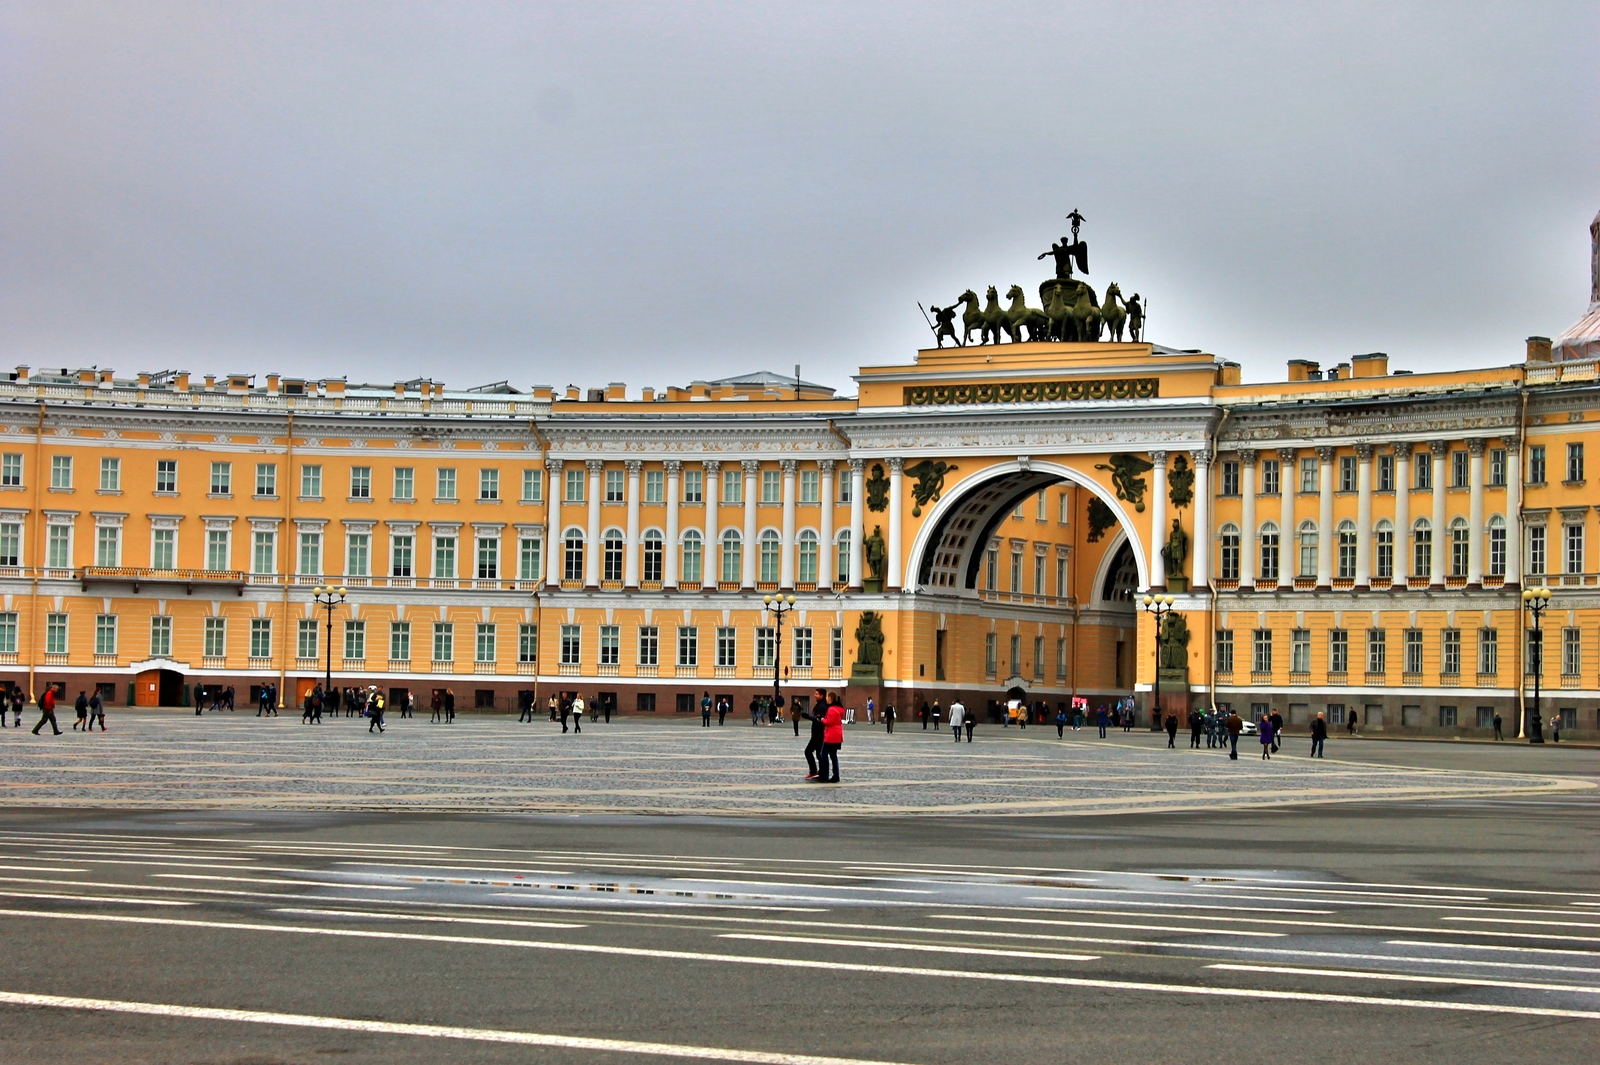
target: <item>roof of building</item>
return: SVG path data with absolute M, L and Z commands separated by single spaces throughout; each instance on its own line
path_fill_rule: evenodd
M 760 371 L 753 373 L 709 381 L 710 385 L 723 385 L 769 387 L 795 387 L 824 390 L 832 394 L 835 390 L 828 386 L 803 380 L 795 376 L 775 374 L 769 371 Z

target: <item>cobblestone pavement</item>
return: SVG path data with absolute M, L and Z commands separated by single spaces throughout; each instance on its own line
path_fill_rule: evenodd
M 1267 763 L 1252 738 L 1235 763 L 1216 750 L 1166 749 L 1154 737 L 1122 736 L 1103 742 L 1087 731 L 1060 741 L 1048 730 L 979 729 L 974 743 L 951 744 L 948 733 L 904 727 L 893 736 L 861 724 L 850 728 L 841 757 L 843 784 L 824 786 L 804 781 L 803 745 L 788 728 L 735 725 L 705 730 L 692 720 L 620 720 L 564 735 L 552 723 L 464 716 L 451 726 L 391 719 L 387 735 L 369 735 L 364 720 L 339 718 L 320 726 L 304 726 L 295 718 L 259 719 L 252 715 L 127 712 L 111 715 L 111 732 L 31 736 L 26 729 L 0 731 L 0 804 L 91 807 L 342 810 L 410 809 L 805 816 L 994 812 L 1026 814 L 1151 811 L 1240 805 L 1541 795 L 1593 787 L 1590 783 L 1541 775 L 1362 764 L 1359 745 L 1317 762 L 1285 750 Z

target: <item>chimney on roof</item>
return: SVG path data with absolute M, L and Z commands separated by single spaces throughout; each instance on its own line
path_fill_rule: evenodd
M 15 373 L 15 380 L 19 383 L 27 383 L 31 372 L 31 367 L 24 365 L 17 365 Z
M 1320 364 L 1316 361 L 1300 359 L 1293 359 L 1288 361 L 1288 382 L 1302 382 L 1312 380 L 1320 380 Z
M 619 382 L 612 382 L 608 384 L 605 394 L 606 400 L 619 401 L 624 401 L 626 398 L 626 387 L 625 383 Z
M 1388 357 L 1386 353 L 1380 352 L 1375 352 L 1352 357 L 1351 361 L 1352 371 L 1351 376 L 1355 378 L 1382 377 L 1388 374 Z
M 1541 336 L 1529 336 L 1526 342 L 1526 363 L 1548 363 L 1552 361 L 1552 343 L 1550 338 Z

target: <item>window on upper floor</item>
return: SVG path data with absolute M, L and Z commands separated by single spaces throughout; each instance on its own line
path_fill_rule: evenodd
M 1272 495 L 1279 494 L 1281 490 L 1280 476 L 1281 466 L 1278 459 L 1264 459 L 1261 463 L 1261 494 Z
M 480 476 L 478 496 L 479 501 L 498 501 L 500 497 L 500 470 L 493 468 L 480 469 Z
M 782 475 L 780 470 L 763 470 L 761 476 L 761 496 L 760 501 L 765 504 L 774 504 L 782 502 Z
M 1451 488 L 1468 488 L 1470 480 L 1470 460 L 1468 451 L 1458 449 L 1451 452 Z
M 610 504 L 619 504 L 626 501 L 625 492 L 625 472 L 620 469 L 607 469 L 604 475 L 604 493 L 603 502 Z
M 703 487 L 704 483 L 704 472 L 697 470 L 685 470 L 683 474 L 683 503 L 700 503 L 704 501 Z
M 1394 469 L 1394 454 L 1377 455 L 1377 469 L 1376 486 L 1378 491 L 1387 492 L 1395 489 Z
M 102 457 L 100 463 L 100 492 L 120 492 L 120 458 L 112 457 Z
M 820 474 L 818 470 L 802 470 L 799 474 L 799 502 L 803 504 L 814 504 L 820 501 Z
M 438 468 L 436 472 L 436 498 L 440 500 L 455 500 L 457 496 L 457 471 L 453 468 Z
M 1566 452 L 1567 456 L 1565 481 L 1570 484 L 1582 483 L 1585 479 L 1584 472 L 1584 445 L 1581 441 L 1567 444 Z
M 1507 451 L 1503 448 L 1489 450 L 1489 459 L 1488 482 L 1491 487 L 1504 487 L 1507 482 Z
M 224 496 L 231 494 L 231 462 L 211 462 L 210 494 Z
M 1313 493 L 1318 491 L 1319 461 L 1316 457 L 1304 457 L 1299 460 L 1300 480 L 1299 491 L 1303 493 Z
M 1546 451 L 1544 445 L 1533 445 L 1528 448 L 1527 483 L 1531 485 L 1541 485 L 1546 483 Z
M 72 456 L 56 455 L 51 457 L 51 477 L 50 488 L 60 490 L 70 490 L 72 486 Z
M 0 487 L 23 487 L 23 457 L 21 453 L 5 453 L 0 459 Z
M 644 497 L 643 501 L 647 504 L 658 504 L 664 502 L 665 494 L 665 475 L 663 470 L 650 470 L 644 472 Z
M 1419 452 L 1414 459 L 1414 488 L 1418 490 L 1430 490 L 1433 484 L 1432 469 L 1433 464 L 1430 454 L 1426 452 Z
M 1358 487 L 1358 464 L 1356 456 L 1340 456 L 1339 461 L 1339 492 L 1355 492 Z

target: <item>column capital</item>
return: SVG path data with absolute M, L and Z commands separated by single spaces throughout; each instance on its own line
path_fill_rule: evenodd
M 1315 450 L 1318 457 L 1322 463 L 1327 463 L 1332 461 L 1335 455 L 1336 451 L 1335 447 L 1323 445 L 1325 446 L 1318 446 Z
M 830 459 L 822 459 L 817 461 L 817 465 L 820 471 L 824 473 L 831 473 L 835 468 L 836 464 L 836 460 Z
M 1519 454 L 1522 441 L 1518 438 L 1512 437 L 1508 437 L 1503 440 L 1503 446 L 1508 455 L 1515 455 Z
M 1428 442 L 1428 447 L 1435 458 L 1442 458 L 1448 455 L 1450 448 L 1450 441 L 1444 440 L 1434 440 Z
M 759 472 L 761 463 L 759 459 L 747 459 L 740 460 L 740 464 L 744 472 L 748 475 L 752 475 Z
M 638 459 L 629 459 L 625 461 L 626 470 L 632 476 L 636 476 L 642 471 L 643 461 Z
M 781 470 L 786 477 L 795 475 L 798 467 L 798 460 L 792 459 L 781 459 L 779 463 Z
M 547 458 L 545 462 L 545 466 L 548 471 L 554 474 L 558 474 L 563 471 L 564 464 L 564 460 L 557 458 Z
M 1292 462 L 1296 458 L 1297 450 L 1292 447 L 1281 447 L 1276 449 L 1277 457 L 1284 462 Z
M 605 463 L 603 459 L 586 459 L 585 464 L 586 468 L 592 473 L 597 473 L 603 470 Z
M 714 475 L 719 472 L 722 464 L 720 460 L 702 460 L 701 463 L 706 472 Z
M 1469 451 L 1473 456 L 1481 455 L 1485 452 L 1487 445 L 1487 441 L 1483 438 L 1469 438 L 1467 442 Z
M 1162 450 L 1154 450 L 1149 452 L 1151 460 L 1155 467 L 1160 469 L 1164 469 L 1167 461 L 1168 452 Z
M 886 460 L 891 473 L 900 473 L 903 468 L 904 459 L 897 457 L 891 457 Z
M 666 473 L 670 475 L 675 475 L 681 472 L 682 461 L 675 459 L 664 460 L 663 464 Z
M 1192 461 L 1197 468 L 1206 468 L 1211 464 L 1212 456 L 1208 450 L 1202 449 L 1190 453 L 1190 457 Z
M 1255 466 L 1258 460 L 1258 450 L 1251 448 L 1241 448 L 1238 452 L 1239 457 L 1242 464 L 1248 466 Z
M 1369 442 L 1364 442 L 1355 444 L 1355 450 L 1359 461 L 1363 463 L 1370 463 L 1374 455 L 1377 446 Z
M 864 472 L 865 466 L 865 460 L 858 458 L 852 458 L 848 460 L 848 465 L 852 473 L 860 473 Z
M 1414 444 L 1411 442 L 1400 442 L 1393 445 L 1393 451 L 1396 458 L 1409 460 L 1414 450 Z

